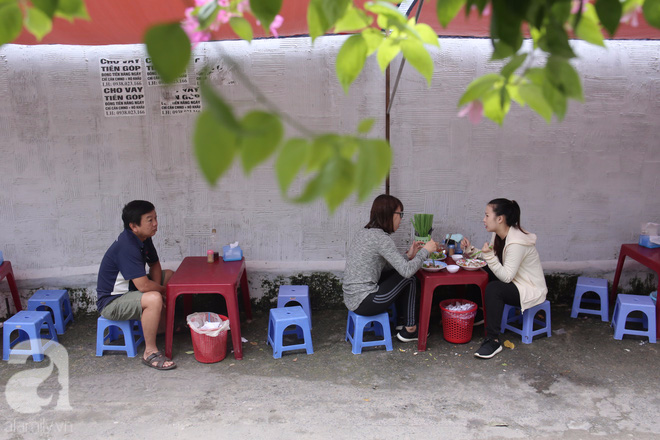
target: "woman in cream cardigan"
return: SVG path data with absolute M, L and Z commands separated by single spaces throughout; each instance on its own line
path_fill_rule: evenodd
M 476 357 L 487 359 L 493 357 L 502 350 L 499 339 L 500 327 L 505 304 L 521 307 L 522 311 L 546 301 L 547 288 L 539 256 L 535 246 L 536 242 L 536 235 L 525 231 L 520 225 L 520 207 L 515 201 L 499 198 L 490 201 L 486 207 L 485 216 L 483 220 L 486 230 L 493 233 L 492 243 L 486 242 L 481 250 L 483 257 L 487 263 L 490 280 L 485 290 L 486 338 L 479 349 L 474 353 Z M 461 243 L 468 256 L 473 254 L 477 251 L 465 237 Z

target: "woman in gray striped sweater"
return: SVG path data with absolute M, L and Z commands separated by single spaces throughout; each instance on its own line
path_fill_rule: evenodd
M 414 276 L 430 253 L 437 251 L 437 243 L 432 240 L 426 243 L 413 242 L 405 257 L 399 251 L 390 235 L 398 229 L 403 217 L 403 205 L 398 198 L 388 195 L 380 195 L 373 202 L 369 223 L 355 234 L 349 247 L 343 283 L 344 301 L 348 309 L 360 315 L 371 316 L 385 312 L 392 303 L 401 297 L 402 301 L 397 302 L 404 308 L 400 312 L 405 319 L 405 325 L 397 334 L 397 338 L 404 342 L 410 342 L 418 339 L 416 320 L 416 284 Z

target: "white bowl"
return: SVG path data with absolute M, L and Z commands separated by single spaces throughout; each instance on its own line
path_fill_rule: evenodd
M 451 273 L 456 273 L 460 268 L 459 266 L 455 265 L 449 265 L 445 268 Z
M 450 257 L 455 261 L 457 261 L 463 258 L 464 258 L 462 254 L 454 254 Z

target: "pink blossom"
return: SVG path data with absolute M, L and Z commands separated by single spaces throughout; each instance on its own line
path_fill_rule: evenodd
M 230 1 L 228 0 L 218 0 L 218 4 L 222 7 L 229 7 L 230 5 Z
M 240 13 L 242 13 L 249 9 L 249 0 L 245 0 L 237 4 L 237 11 Z
M 223 23 L 224 24 L 228 23 L 231 17 L 231 14 L 227 11 L 223 9 L 220 9 L 217 16 L 215 21 L 208 27 L 213 31 L 217 31 L 220 27 Z
M 208 32 L 200 31 L 199 27 L 199 23 L 196 17 L 192 15 L 194 8 L 187 8 L 185 11 L 185 16 L 186 18 L 182 21 L 181 26 L 188 36 L 190 40 L 193 47 L 195 47 L 198 43 L 210 40 L 211 34 Z
M 571 14 L 576 14 L 580 9 L 580 4 L 581 2 L 578 0 L 573 0 L 572 3 Z M 582 12 L 585 12 L 587 3 L 589 3 L 588 0 L 585 0 L 582 2 Z
M 463 117 L 467 116 L 471 123 L 475 125 L 481 121 L 483 114 L 483 104 L 478 100 L 474 100 L 460 110 L 457 117 Z
M 489 16 L 491 12 L 491 5 L 489 2 L 484 8 L 482 14 L 482 16 Z M 478 8 L 476 5 L 472 5 L 471 10 L 478 10 Z
M 642 6 L 637 6 L 621 17 L 620 22 L 621 23 L 629 24 L 633 27 L 637 27 L 639 24 L 638 16 L 642 13 Z
M 201 6 L 209 2 L 214 0 L 195 0 L 195 6 Z
M 269 29 L 272 35 L 276 37 L 278 37 L 279 36 L 277 30 L 278 29 L 280 28 L 283 23 L 284 19 L 281 15 L 276 15 L 273 21 L 270 25 Z

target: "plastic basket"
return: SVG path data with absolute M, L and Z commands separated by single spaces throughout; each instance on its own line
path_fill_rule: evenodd
M 226 357 L 227 345 L 227 335 L 228 331 L 225 330 L 220 332 L 217 336 L 210 336 L 198 333 L 192 330 L 191 329 L 191 334 L 195 359 L 201 363 L 213 363 L 221 361 Z M 223 321 L 228 320 L 227 316 L 218 315 Z
M 477 304 L 468 300 L 458 299 L 449 299 L 443 301 L 439 304 L 442 314 L 442 319 L 443 335 L 446 340 L 451 343 L 461 344 L 470 342 L 472 338 L 473 324 L 477 309 Z M 469 310 L 461 311 L 455 311 L 449 310 L 445 307 L 455 303 L 468 304 L 472 306 Z

